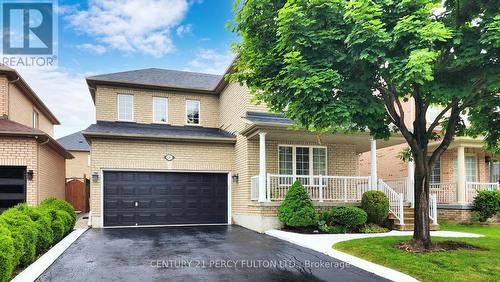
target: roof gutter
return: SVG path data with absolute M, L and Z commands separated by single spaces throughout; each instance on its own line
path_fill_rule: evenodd
M 82 134 L 86 137 L 103 137 L 121 139 L 128 139 L 130 138 L 140 140 L 166 140 L 183 141 L 198 142 L 202 143 L 205 142 L 228 143 L 232 144 L 236 143 L 236 138 L 232 138 L 230 137 L 226 138 L 214 137 L 196 137 L 174 136 L 161 136 L 151 135 L 129 134 L 103 133 L 93 132 L 89 132 L 83 131 Z

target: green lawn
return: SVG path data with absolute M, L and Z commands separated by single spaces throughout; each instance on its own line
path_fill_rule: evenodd
M 441 224 L 441 230 L 477 233 L 487 235 L 482 238 L 445 238 L 433 237 L 434 242 L 447 240 L 462 241 L 486 249 L 478 251 L 463 250 L 427 253 L 409 253 L 393 248 L 400 242 L 409 240 L 411 237 L 390 237 L 359 239 L 336 243 L 333 248 L 359 257 L 375 263 L 389 267 L 410 275 L 422 281 L 466 281 L 470 282 L 483 281 L 500 281 L 500 226 L 471 226 L 452 224 Z

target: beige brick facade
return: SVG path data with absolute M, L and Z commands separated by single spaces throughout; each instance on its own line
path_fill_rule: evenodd
M 15 166 L 26 167 L 26 171 L 33 170 L 33 180 L 27 180 L 26 195 L 26 202 L 30 205 L 36 205 L 48 197 L 57 197 L 63 199 L 65 198 L 65 184 L 64 180 L 65 168 L 65 159 L 47 145 L 42 145 L 37 142 L 35 138 L 11 137 L 0 137 L 0 166 Z
M 0 137 L 0 166 L 17 166 L 26 167 L 26 171 L 33 170 L 34 173 L 33 180 L 27 180 L 26 195 L 26 202 L 30 205 L 35 205 L 38 203 L 37 190 L 39 174 L 38 173 L 38 144 L 34 138 L 6 137 Z
M 152 123 L 152 97 L 159 96 L 168 97 L 169 124 L 185 125 L 185 99 L 199 100 L 201 104 L 201 125 L 205 127 L 217 127 L 236 135 L 236 144 L 159 141 L 109 139 L 94 136 L 91 140 L 91 174 L 109 169 L 184 171 L 222 171 L 238 175 L 238 182 L 231 182 L 231 208 L 232 222 L 261 232 L 277 224 L 276 213 L 276 206 L 271 206 L 250 200 L 250 177 L 258 175 L 259 157 L 259 138 L 250 138 L 241 134 L 250 124 L 243 118 L 248 111 L 259 112 L 267 112 L 265 105 L 253 105 L 249 89 L 236 83 L 230 83 L 218 94 L 205 94 L 128 88 L 105 86 L 98 86 L 95 92 L 96 116 L 98 121 L 117 121 L 117 94 L 130 94 L 134 96 L 134 121 L 140 123 Z M 327 169 L 329 175 L 359 175 L 359 162 L 355 144 L 323 144 L 327 149 Z M 266 154 L 267 172 L 275 174 L 278 170 L 278 145 L 282 144 L 318 146 L 317 142 L 305 142 L 298 140 L 277 141 L 269 139 L 266 143 Z M 101 196 L 102 180 L 91 183 L 91 208 L 93 225 L 98 227 L 102 218 Z M 163 157 L 167 154 L 175 155 L 175 161 L 167 162 Z
M 33 127 L 33 112 L 36 111 L 39 115 L 39 121 L 38 128 L 48 134 L 52 136 L 54 132 L 53 129 L 54 125 L 49 120 L 39 109 L 35 107 L 31 101 L 21 92 L 17 86 L 10 84 L 9 89 L 9 119 L 29 127 Z
M 91 175 L 90 168 L 90 152 L 80 151 L 69 151 L 75 158 L 66 161 L 66 178 L 83 178 L 85 174 L 88 179 Z
M 65 199 L 65 159 L 47 144 L 43 145 L 39 145 L 38 154 L 39 163 L 38 172 L 39 176 L 38 177 L 39 182 L 38 189 L 38 201 L 40 202 L 49 197 L 56 197 L 61 199 Z
M 232 172 L 234 169 L 234 144 L 220 144 L 189 142 L 172 142 L 108 139 L 92 139 L 91 144 L 91 149 L 92 171 L 97 172 L 108 169 L 140 170 L 179 171 L 209 171 Z M 101 180 L 97 183 L 91 181 L 91 210 L 93 214 L 93 222 L 99 222 L 101 213 Z M 171 154 L 175 156 L 174 160 L 169 162 L 163 157 L 167 154 Z
M 100 86 L 96 91 L 95 97 L 96 111 L 96 119 L 103 121 L 115 121 L 118 119 L 117 114 L 117 100 L 118 94 L 128 94 L 134 96 L 134 121 L 140 123 L 153 123 L 153 97 L 166 97 L 168 100 L 168 124 L 177 125 L 186 125 L 186 100 L 193 100 L 200 101 L 200 125 L 206 127 L 219 127 L 219 105 L 218 96 L 213 94 L 203 94 L 143 89 L 131 88 Z

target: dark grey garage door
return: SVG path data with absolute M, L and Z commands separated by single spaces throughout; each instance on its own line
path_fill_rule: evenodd
M 104 173 L 104 226 L 162 225 L 179 224 L 206 224 L 227 223 L 227 174 L 219 173 L 191 173 L 169 172 L 133 172 L 109 171 Z
M 26 192 L 26 167 L 22 167 L 0 166 L 0 213 L 5 210 L 19 203 L 25 202 Z

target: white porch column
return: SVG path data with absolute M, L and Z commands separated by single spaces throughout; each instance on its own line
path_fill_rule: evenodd
M 465 151 L 463 146 L 461 146 L 457 148 L 457 181 L 458 181 L 457 186 L 457 199 L 459 203 L 466 203 L 466 183 L 465 162 Z
M 411 203 L 411 207 L 414 207 L 414 171 L 415 169 L 413 160 L 409 160 L 407 166 L 408 164 L 407 170 L 408 168 L 407 179 L 407 200 Z
M 372 185 L 371 189 L 373 190 L 377 190 L 377 165 L 376 144 L 376 140 L 372 138 L 371 141 L 371 149 L 370 153 L 371 167 L 371 185 Z
M 259 202 L 265 202 L 266 200 L 266 147 L 265 149 L 266 141 L 266 132 L 259 132 L 259 186 Z

